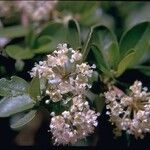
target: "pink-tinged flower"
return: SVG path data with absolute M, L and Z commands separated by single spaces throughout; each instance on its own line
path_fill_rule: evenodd
M 66 93 L 67 94 L 76 95 L 80 95 L 84 94 L 87 89 L 91 88 L 91 86 L 88 82 L 90 77 L 92 77 L 94 65 L 90 66 L 86 63 L 81 63 L 82 58 L 82 54 L 78 51 L 73 50 L 72 48 L 68 48 L 66 44 L 59 44 L 57 48 L 51 55 L 47 55 L 47 60 L 45 61 L 40 61 L 39 64 L 35 64 L 35 66 L 32 70 L 30 74 L 32 78 L 33 77 L 37 75 L 38 72 L 39 78 L 46 78 L 48 82 L 48 85 L 46 90 L 46 94 L 50 96 L 50 99 L 54 102 L 60 101 Z
M 118 95 L 118 94 L 115 90 L 111 90 L 105 93 L 106 102 L 107 104 L 106 106 L 107 110 L 106 115 L 107 113 L 110 117 L 110 122 L 116 126 L 114 132 L 116 136 L 120 136 L 122 132 L 121 131 L 123 130 L 127 132 L 129 134 L 131 134 L 135 136 L 135 138 L 143 138 L 146 133 L 150 133 L 150 93 L 146 91 L 148 90 L 146 87 L 142 88 L 142 82 L 138 81 L 135 81 L 133 85 L 129 87 L 129 93 L 128 95 L 124 94 Z
M 88 102 L 80 95 L 75 97 L 74 97 L 72 101 L 73 101 L 73 105 L 71 107 L 69 111 L 66 111 L 62 112 L 62 114 L 58 116 L 53 116 L 51 120 L 50 127 L 50 131 L 52 132 L 54 143 L 60 145 L 60 144 L 64 145 L 69 144 L 73 144 L 79 140 L 80 140 L 87 137 L 89 135 L 93 133 L 95 128 L 98 124 L 97 118 L 100 114 L 90 109 L 89 106 Z

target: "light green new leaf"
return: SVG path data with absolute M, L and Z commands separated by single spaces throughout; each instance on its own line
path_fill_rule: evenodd
M 118 66 L 117 72 L 116 73 L 116 77 L 120 76 L 123 72 L 127 69 L 134 58 L 135 56 L 135 52 L 132 52 L 130 53 L 121 60 Z
M 20 26 L 14 26 L 2 28 L 0 28 L 0 37 L 12 38 L 16 38 L 25 36 L 27 33 L 28 29 L 24 27 L 19 25 Z
M 36 110 L 32 110 L 27 113 L 22 115 L 18 114 L 16 114 L 13 116 L 12 117 L 10 121 L 10 127 L 13 129 L 19 129 L 23 127 L 32 120 L 35 116 L 37 112 Z
M 34 77 L 31 82 L 28 90 L 31 97 L 32 98 L 35 100 L 37 100 L 37 96 L 40 96 L 41 95 L 40 88 L 40 82 L 39 77 Z
M 10 45 L 5 48 L 6 52 L 11 58 L 16 59 L 25 59 L 23 60 L 27 59 L 30 59 L 34 57 L 34 53 L 30 50 L 29 49 L 25 49 L 17 45 Z
M 119 44 L 120 48 L 120 52 L 121 56 L 120 60 L 125 56 L 126 56 L 129 50 L 133 49 L 135 50 L 135 54 L 134 59 L 130 63 L 130 67 L 131 67 L 136 64 L 138 64 L 146 53 L 148 51 L 150 51 L 150 47 L 149 43 L 150 39 L 150 22 L 145 22 L 138 24 L 133 27 L 123 34 L 123 36 L 122 36 Z
M 16 76 L 12 76 L 11 79 L 12 80 L 8 80 L 4 78 L 0 79 L 0 95 L 3 96 L 13 96 L 20 95 L 24 94 L 28 92 L 28 90 L 27 90 L 29 85 L 25 80 L 21 78 Z
M 112 68 L 116 69 L 116 67 L 117 67 L 120 56 L 118 44 L 114 42 L 113 42 L 108 49 L 108 59 L 109 63 L 112 67 Z
M 19 95 L 21 96 L 11 97 L 4 97 L 0 102 L 0 117 L 8 117 L 19 112 L 21 112 L 25 110 L 27 110 L 31 108 L 35 105 L 35 102 L 28 96 L 30 95 Z

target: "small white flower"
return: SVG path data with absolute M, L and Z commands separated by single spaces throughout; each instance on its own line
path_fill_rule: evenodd
M 57 49 L 51 55 L 47 55 L 47 60 L 45 61 L 40 61 L 38 65 L 36 62 L 34 69 L 33 67 L 30 73 L 31 77 L 33 77 L 37 75 L 38 72 L 39 78 L 46 78 L 48 81 L 49 86 L 46 91 L 46 94 L 49 95 L 53 102 L 55 102 L 59 101 L 63 98 L 64 94 L 71 93 L 75 95 L 85 94 L 85 91 L 89 88 L 91 88 L 91 84 L 88 83 L 89 79 L 92 75 L 93 71 L 91 67 L 85 63 L 81 63 L 80 60 L 82 60 L 82 54 L 78 51 L 76 51 L 71 48 L 67 48 L 67 44 L 58 44 Z
M 45 103 L 48 104 L 50 103 L 50 100 L 46 100 Z
M 51 112 L 50 116 L 51 114 L 51 116 L 55 116 L 55 112 Z
M 143 138 L 145 134 L 146 133 L 150 133 L 150 100 L 150 93 L 147 92 L 147 88 L 142 88 L 142 82 L 138 81 L 135 81 L 133 85 L 129 87 L 130 91 L 129 95 L 127 95 L 123 94 L 120 98 L 114 90 L 110 90 L 109 92 L 105 93 L 106 102 L 107 104 L 106 106 L 107 110 L 106 114 L 110 116 L 110 121 L 117 126 L 114 131 L 114 133 L 117 135 L 115 136 L 121 135 L 121 130 L 125 130 L 127 133 L 132 134 L 136 137 L 134 138 Z
M 95 111 L 83 106 L 83 108 L 84 109 L 80 110 L 80 106 L 78 104 L 74 99 L 72 107 L 76 108 L 76 110 L 74 111 L 65 111 L 59 116 L 54 116 L 51 121 L 50 126 L 50 130 L 52 133 L 54 141 L 55 139 L 55 144 L 63 144 L 63 145 L 71 143 L 75 143 L 76 141 L 84 138 L 90 134 L 93 133 L 95 128 L 98 124 L 97 118 L 99 115 L 99 113 L 96 114 Z M 80 98 L 80 100 L 84 101 L 84 104 L 88 105 L 88 102 L 85 101 L 81 95 L 79 97 L 75 97 L 76 100 Z M 61 122 L 63 122 L 63 125 L 60 127 Z

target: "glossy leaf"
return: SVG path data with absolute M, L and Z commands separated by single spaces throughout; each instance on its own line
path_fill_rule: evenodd
M 10 127 L 13 129 L 19 129 L 23 127 L 32 120 L 35 116 L 37 112 L 36 110 L 32 110 L 27 113 L 23 115 L 15 114 L 17 115 L 12 116 L 10 123 Z
M 70 47 L 76 48 L 80 46 L 81 44 L 80 33 L 80 29 L 79 25 L 77 21 L 73 19 L 71 19 L 68 21 L 67 28 L 68 28 L 67 33 L 67 38 L 66 36 L 67 42 L 72 46 Z
M 118 66 L 117 73 L 116 72 L 116 77 L 120 76 L 123 72 L 127 69 L 134 58 L 135 56 L 135 52 L 132 52 L 130 53 L 121 60 Z
M 32 108 L 35 104 L 35 102 L 27 95 L 19 95 L 21 96 L 11 97 L 4 97 L 0 102 L 0 117 L 8 117 L 19 112 L 21 112 L 28 109 Z
M 117 47 L 117 41 L 115 35 L 105 26 L 101 25 L 97 25 L 92 27 L 87 39 L 87 43 L 86 41 L 83 47 L 83 59 L 85 60 L 91 47 L 92 44 L 96 45 L 103 55 L 103 58 L 106 64 L 107 68 L 110 68 L 110 66 L 109 62 L 113 61 L 108 59 L 110 59 L 109 54 L 110 48 L 113 42 L 114 43 L 116 44 L 116 49 Z M 117 57 L 119 56 L 117 55 L 116 55 Z
M 92 51 L 94 55 L 96 61 L 95 64 L 96 62 L 96 67 L 104 73 L 107 73 L 108 71 L 108 69 L 104 58 L 103 54 L 98 48 L 96 45 L 92 45 L 91 48 Z
M 16 76 L 12 76 L 11 79 L 12 80 L 8 80 L 4 78 L 0 79 L 0 95 L 3 96 L 13 96 L 20 95 L 26 93 L 27 93 L 27 89 L 29 85 L 28 84 L 25 80 L 21 78 Z
M 146 51 L 150 51 L 150 47 L 149 43 L 150 39 L 150 22 L 145 22 L 138 24 L 133 27 L 126 32 L 125 32 L 120 41 L 120 49 L 121 59 L 125 56 L 126 56 L 129 50 L 133 49 L 135 50 L 135 54 L 134 58 L 131 63 L 130 61 L 130 66 L 134 66 L 133 65 L 138 63 L 145 53 Z

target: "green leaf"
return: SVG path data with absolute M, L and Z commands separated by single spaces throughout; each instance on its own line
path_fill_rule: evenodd
M 120 52 L 121 56 L 120 60 L 121 59 L 125 56 L 126 56 L 129 50 L 133 49 L 135 50 L 135 54 L 134 59 L 133 58 L 131 63 L 130 61 L 130 66 L 132 67 L 133 65 L 138 64 L 144 55 L 146 51 L 150 51 L 150 47 L 149 43 L 150 39 L 150 22 L 144 22 L 139 24 L 138 24 L 133 27 L 124 33 L 122 37 L 121 38 L 119 45 L 120 45 Z
M 13 129 L 19 129 L 23 127 L 32 120 L 35 116 L 37 112 L 36 110 L 32 110 L 30 111 L 22 116 L 23 115 L 17 114 L 16 114 L 13 116 L 12 117 L 10 121 L 10 125 L 11 123 L 10 127 Z
M 97 68 L 102 71 L 102 72 L 107 74 L 109 70 L 108 69 L 106 63 L 104 59 L 103 53 L 100 51 L 96 45 L 91 45 L 91 49 L 94 55 L 96 62 L 95 63 Z
M 30 59 L 34 57 L 34 53 L 30 50 L 29 49 L 25 49 L 17 45 L 10 45 L 5 48 L 6 52 L 11 58 L 16 59 L 24 59 L 22 60 L 26 59 Z
M 46 35 L 39 37 L 36 39 L 36 44 L 37 42 L 36 48 L 32 49 L 32 53 L 33 52 L 36 54 L 48 53 L 52 51 L 50 48 L 50 46 L 52 39 L 50 36 Z
M 103 97 L 93 93 L 92 92 L 88 90 L 88 92 L 87 90 L 85 94 L 88 99 L 92 102 L 96 109 L 96 111 L 101 113 L 102 112 L 105 105 L 105 101 Z
M 85 60 L 88 54 L 92 44 L 96 45 L 103 55 L 103 58 L 106 64 L 108 69 L 109 69 L 111 65 L 110 66 L 109 62 L 113 61 L 108 59 L 110 59 L 109 54 L 110 48 L 113 42 L 114 43 L 116 44 L 116 49 L 117 47 L 117 40 L 115 36 L 106 26 L 101 25 L 97 25 L 92 27 L 87 39 L 87 40 L 84 45 L 83 48 L 83 60 Z
M 32 49 L 32 53 L 33 52 L 36 54 L 48 53 L 53 52 L 54 49 L 50 47 L 52 46 L 50 42 L 48 44 L 44 44 L 35 49 Z M 56 46 L 55 45 L 55 47 L 56 47 Z
M 118 66 L 117 72 L 116 73 L 116 77 L 120 76 L 123 72 L 127 69 L 134 58 L 135 56 L 135 52 L 132 52 L 130 53 L 121 60 Z
M 34 77 L 31 82 L 29 88 L 29 93 L 32 99 L 37 100 L 37 96 L 41 96 L 40 87 L 40 82 L 39 77 Z
M 28 109 L 32 108 L 35 104 L 35 102 L 27 95 L 19 95 L 21 96 L 11 97 L 4 97 L 0 102 L 0 117 L 8 117 L 19 112 L 21 112 Z
M 0 37 L 12 38 L 16 38 L 20 37 L 25 36 L 28 30 L 28 29 L 22 26 L 18 25 L 18 26 L 7 27 L 0 29 Z
M 56 49 L 56 46 L 60 43 L 66 43 L 70 45 L 74 48 L 78 48 L 81 44 L 80 35 L 80 29 L 77 21 L 73 19 L 69 19 L 67 22 L 63 23 L 59 23 L 53 22 L 48 24 L 41 32 L 39 36 L 39 37 L 48 36 L 51 38 L 51 42 L 50 42 L 47 44 L 48 48 L 47 46 L 47 51 L 46 50 L 45 48 L 44 52 L 53 52 L 52 51 Z M 42 52 L 43 50 L 42 51 L 40 50 L 35 50 L 35 54 L 38 51 Z
M 37 36 L 34 30 L 35 29 L 30 28 L 30 30 L 29 30 L 25 40 L 27 41 L 25 42 L 27 46 L 31 49 L 35 47 L 36 47 L 36 40 Z
M 3 96 L 14 96 L 23 94 L 28 92 L 27 87 L 28 89 L 28 85 L 29 86 L 27 82 L 21 78 L 16 76 L 12 76 L 11 79 L 12 80 L 8 80 L 4 78 L 0 79 L 0 95 Z
M 40 79 L 40 88 L 41 92 L 45 92 L 45 91 L 47 87 L 46 88 L 47 82 L 48 82 L 46 78 L 42 77 Z
M 37 39 L 38 47 L 39 47 L 46 44 L 50 43 L 52 39 L 53 38 L 47 35 L 43 35 L 45 36 L 42 36 Z
M 66 37 L 68 44 L 69 44 L 74 48 L 76 48 L 80 46 L 81 45 L 80 32 L 80 28 L 78 22 L 74 19 L 70 19 L 67 24 L 67 29 L 68 27 L 67 33 L 67 37 Z
M 49 49 L 50 51 L 55 50 L 56 46 L 60 43 L 63 43 L 67 42 L 66 39 L 67 31 L 67 27 L 66 29 L 62 23 L 51 22 L 53 23 L 49 23 L 41 32 L 39 36 L 41 37 L 42 36 L 48 36 L 52 37 L 51 42 L 49 46 Z
M 136 69 L 137 69 L 144 74 L 148 76 L 150 76 L 150 66 L 146 66 L 140 65 L 142 66 L 137 66 L 133 68 Z
M 120 56 L 118 44 L 114 42 L 110 45 L 110 46 L 108 50 L 108 59 L 109 63 L 112 67 L 112 68 L 116 69 L 116 67 L 117 67 Z

